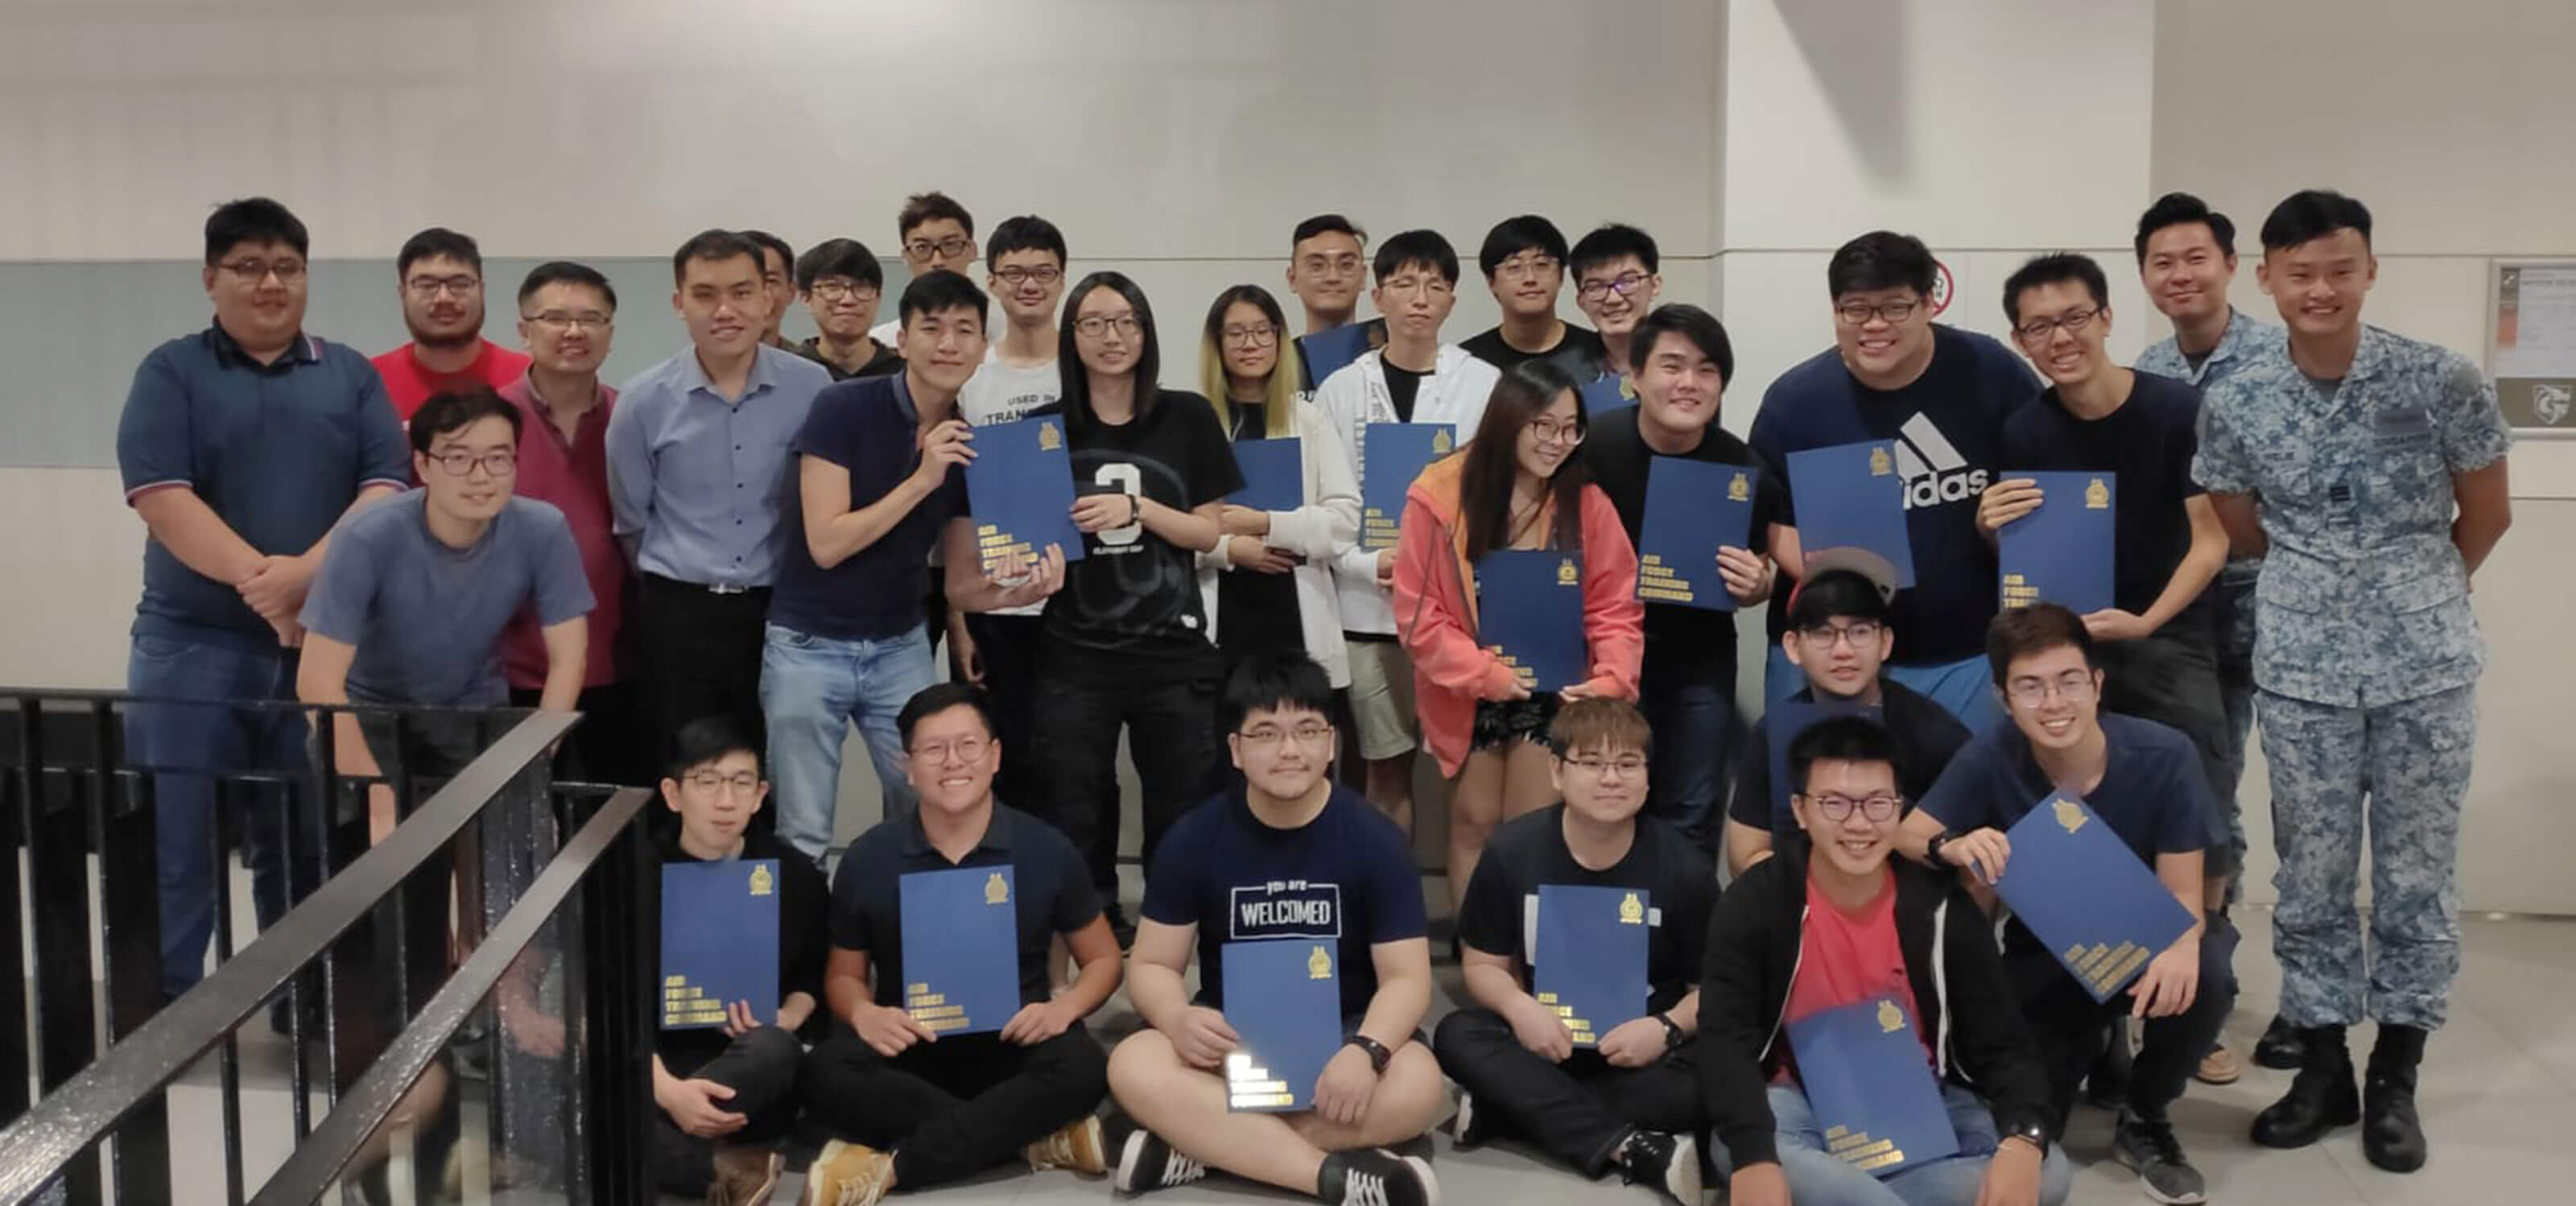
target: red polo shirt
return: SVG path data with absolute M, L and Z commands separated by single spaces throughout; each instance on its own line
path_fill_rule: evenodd
M 585 688 L 618 681 L 616 650 L 629 571 L 627 560 L 613 532 L 604 439 L 616 397 L 615 390 L 600 384 L 598 403 L 583 415 L 574 438 L 568 442 L 537 403 L 525 373 L 498 387 L 498 392 L 521 411 L 522 421 L 514 495 L 550 503 L 564 514 L 580 552 L 595 604 L 588 617 L 588 649 Z M 543 687 L 548 661 L 539 629 L 532 614 L 523 613 L 512 622 L 502 640 L 503 669 L 510 688 L 534 690 Z
M 399 418 L 406 423 L 431 395 L 460 386 L 483 384 L 497 390 L 524 377 L 532 362 L 528 355 L 502 347 L 487 340 L 479 340 L 477 356 L 463 371 L 451 374 L 431 372 L 418 362 L 415 344 L 408 343 L 371 359 L 382 380 Z

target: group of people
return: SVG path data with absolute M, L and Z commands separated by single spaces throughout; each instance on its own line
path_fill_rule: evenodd
M 911 197 L 896 220 L 909 279 L 885 322 L 877 257 L 845 237 L 798 254 L 763 231 L 703 231 L 672 256 L 689 346 L 615 390 L 600 381 L 618 298 L 593 267 L 543 263 L 517 289 L 524 355 L 483 340 L 483 262 L 471 238 L 424 230 L 396 261 L 410 342 L 369 361 L 304 331 L 307 231 L 273 200 L 226 203 L 205 228 L 210 326 L 145 358 L 118 433 L 127 496 L 151 531 L 128 682 L 139 697 L 335 705 L 329 750 L 389 831 L 401 777 L 449 773 L 476 751 L 453 710 L 514 705 L 582 711 L 562 773 L 662 788 L 668 859 L 780 858 L 782 1001 L 743 1003 L 723 1032 L 667 1033 L 655 1072 L 666 1182 L 749 1203 L 777 1184 L 776 1140 L 799 1113 L 835 1139 L 807 1176 L 807 1202 L 863 1203 L 1025 1156 L 1148 1190 L 1220 1170 L 1341 1203 L 1436 1201 L 1423 1135 L 1456 1102 L 1458 1141 L 1514 1134 L 1591 1177 L 1616 1171 L 1695 1203 L 1705 1155 L 1739 1201 L 2056 1202 L 2068 1181 L 2055 1141 L 2081 1091 L 2118 1109 L 2114 1151 L 2158 1202 L 2205 1200 L 2165 1112 L 2189 1082 L 2241 1075 L 2217 1036 L 2231 1003 L 2243 745 L 2259 711 L 2273 784 L 2283 999 L 2255 1059 L 2299 1074 L 2252 1135 L 2291 1148 L 2359 1120 L 2371 1160 L 2402 1172 L 2427 1158 L 2412 1089 L 2458 965 L 2454 860 L 2481 658 L 2466 582 L 2509 524 L 2505 425 L 2471 362 L 2360 322 L 2375 266 L 2361 203 L 2316 190 L 2286 198 L 2263 223 L 2260 273 L 2282 325 L 2233 310 L 2234 226 L 2187 194 L 2159 198 L 2137 224 L 2140 280 L 2174 330 L 2129 368 L 2111 361 L 2105 269 L 2081 254 L 2033 258 L 2001 296 L 2014 345 L 1933 322 L 1937 264 L 1920 240 L 1881 230 L 1843 245 L 1826 272 L 1836 343 L 1770 385 L 1743 441 L 1717 424 L 1734 348 L 1706 309 L 1663 301 L 1654 239 L 1612 224 L 1574 241 L 1536 215 L 1494 226 L 1476 257 L 1503 320 L 1472 340 L 1444 342 L 1461 263 L 1436 231 L 1368 237 L 1337 214 L 1295 228 L 1286 271 L 1303 329 L 1262 285 L 1228 288 L 1206 310 L 1193 390 L 1168 388 L 1153 309 L 1124 273 L 1067 278 L 1063 233 L 1031 215 L 989 231 L 942 193 Z M 2015 819 L 2057 791 L 2081 796 L 2194 918 L 2125 992 L 2099 1004 L 2019 922 L 1988 926 Z M 1878 1180 L 1835 1154 L 1778 1035 L 1783 1023 L 1885 993 L 1909 1003 L 1962 1153 Z M 297 714 L 155 705 L 132 711 L 130 750 L 157 768 L 165 992 L 199 977 L 212 924 L 212 771 L 305 764 Z M 997 1034 L 937 1035 L 903 1010 L 899 877 L 988 863 L 1014 868 L 1024 1010 Z M 1229 1113 L 1221 946 L 1277 936 L 1335 940 L 1347 1035 L 1299 1114 Z M 1740 714 L 1734 613 L 1640 597 L 1638 539 L 1658 458 L 1750 470 L 1753 522 L 1712 567 L 1736 608 L 1767 607 L 1762 697 L 1838 713 L 1778 739 Z M 1583 1046 L 1532 994 L 1530 921 L 1542 885 L 1617 885 L 1650 899 L 1649 1010 Z M 2044 501 L 2028 470 L 2117 474 L 2113 607 L 2001 606 L 1995 541 Z M 987 557 L 965 480 L 980 428 L 1048 415 L 1062 422 L 1082 548 Z M 1584 676 L 1542 691 L 1480 633 L 1479 564 L 1509 549 L 1561 550 L 1580 579 Z M 1792 454 L 1890 440 L 1913 564 L 1800 544 Z M 1449 782 L 1448 897 L 1467 995 L 1427 1040 L 1434 949 L 1409 845 L 1416 750 Z M 1412 479 L 1392 548 L 1360 524 L 1368 426 L 1448 423 L 1459 447 Z M 1134 922 L 1119 903 L 1116 753 L 1123 733 L 1142 793 L 1144 893 Z M 829 861 L 850 728 L 875 764 L 886 818 Z M 1236 445 L 1297 438 L 1299 505 L 1245 508 Z M 289 901 L 275 811 L 243 831 L 263 926 Z M 1318 376 L 1303 339 L 1353 324 L 1364 285 L 1376 310 L 1358 358 Z M 1123 982 L 1146 1028 L 1104 1052 L 1082 1024 Z M 2375 869 L 2368 958 L 2354 894 L 2365 832 Z M 2366 1084 L 2357 1084 L 2345 1027 L 2379 1023 Z M 778 324 L 801 298 L 819 333 L 788 346 Z M 1590 331 L 1556 315 L 1567 277 Z

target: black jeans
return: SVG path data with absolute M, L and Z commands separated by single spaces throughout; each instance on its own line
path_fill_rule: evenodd
M 728 1047 L 702 1065 L 685 1067 L 665 1061 L 670 1073 L 680 1079 L 707 1079 L 735 1091 L 722 1105 L 728 1111 L 746 1116 L 745 1126 L 724 1139 L 727 1144 L 755 1145 L 773 1142 L 785 1134 L 796 1117 L 800 1072 L 806 1053 L 794 1034 L 774 1026 L 763 1026 L 737 1037 Z M 655 1110 L 648 1145 L 649 1170 L 654 1182 L 664 1193 L 693 1197 L 705 1194 L 712 1177 L 715 1141 L 692 1136 L 680 1130 L 667 1113 Z
M 1107 1093 L 1107 1053 L 1079 1023 L 1056 1037 L 1028 1048 L 1004 1042 L 995 1034 L 952 1035 L 913 1046 L 889 1061 L 842 1024 L 807 1057 L 801 1091 L 808 1116 L 833 1136 L 894 1152 L 898 1183 L 914 1189 L 964 1178 L 1018 1154 L 1025 1146 L 1091 1113 Z
M 1124 727 L 1140 786 L 1143 826 L 1142 856 L 1148 867 L 1165 831 L 1202 798 L 1215 750 L 1213 711 L 1216 685 L 1205 678 L 1150 684 L 1079 681 L 1068 675 L 1041 678 L 1034 698 L 1034 755 L 1050 777 L 1036 799 L 1044 804 L 1038 815 L 1059 829 L 1081 853 L 1095 883 L 1114 902 L 1120 819 L 1115 768 L 1119 732 Z
M 1590 1178 L 1604 1175 L 1620 1140 L 1632 1127 L 1691 1136 L 1706 1125 L 1693 1046 L 1678 1047 L 1652 1066 L 1630 1069 L 1612 1067 L 1596 1050 L 1578 1049 L 1562 1063 L 1553 1063 L 1521 1046 L 1507 1021 L 1490 1009 L 1469 1006 L 1452 1012 L 1438 1025 L 1432 1045 L 1444 1071 L 1476 1099 L 1478 1114 L 1501 1121 L 1506 1132 L 1522 1136 Z
M 2051 1105 L 2058 1128 L 2063 1127 L 2084 1076 L 2105 1048 L 2111 1020 L 2129 1015 L 2134 999 L 2124 992 L 2098 1004 L 2052 955 L 2025 939 L 2007 945 L 2006 966 L 2050 1079 Z M 2127 1109 L 2142 1118 L 2163 1120 L 2170 1103 L 2181 1095 L 2199 1062 L 2215 1042 L 2238 993 L 2231 962 L 2238 935 L 2223 919 L 2213 917 L 2200 941 L 2200 978 L 2192 1006 L 2181 1014 L 2145 1020 L 2142 1046 L 2132 1066 Z
M 615 682 L 582 689 L 574 706 L 583 718 L 558 751 L 553 774 L 557 781 L 613 784 L 623 786 L 654 786 L 665 768 L 653 757 L 635 683 Z M 510 697 L 514 707 L 535 708 L 540 704 L 541 690 L 513 688 Z
M 2225 708 L 2215 650 L 2204 622 L 2177 621 L 2143 639 L 2096 643 L 2094 653 L 2104 670 L 2102 705 L 2108 711 L 2155 721 L 2177 730 L 2192 742 L 2215 809 L 2206 868 L 2208 875 L 2239 875 L 2245 845 L 2234 805 L 2234 781 L 2229 766 L 2232 735 Z
M 646 573 L 637 592 L 631 626 L 636 681 L 650 763 L 658 770 L 672 753 L 674 736 L 686 723 L 707 716 L 725 716 L 765 752 L 764 727 L 759 688 L 770 591 L 766 587 L 722 595 L 702 587 Z M 755 815 L 765 827 L 769 809 Z
M 980 661 L 986 695 L 994 711 L 998 737 L 1002 744 L 1002 762 L 995 781 L 996 798 L 1025 810 L 1039 806 L 1046 778 L 1036 767 L 1033 721 L 1039 643 L 1044 617 L 968 612 L 965 624 Z

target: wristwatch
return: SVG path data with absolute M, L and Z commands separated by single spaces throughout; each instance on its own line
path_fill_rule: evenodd
M 1391 1049 L 1363 1034 L 1354 1034 L 1346 1040 L 1345 1046 L 1359 1047 L 1367 1056 L 1371 1064 L 1373 1072 L 1382 1076 L 1392 1058 Z
M 2017 1138 L 2030 1142 L 2044 1159 L 2048 1153 L 2048 1141 L 2045 1127 L 2036 1118 L 2025 1118 L 2017 1125 L 2004 1129 L 1997 1142 Z
M 1651 1014 L 1652 1019 L 1660 1023 L 1664 1030 L 1668 1048 L 1677 1047 L 1685 1042 L 1689 1035 L 1669 1015 L 1667 1011 L 1658 1011 Z
M 1947 842 L 1954 836 L 1945 830 L 1930 837 L 1925 846 L 1925 862 L 1937 869 L 1945 867 L 1945 862 L 1939 853 Z

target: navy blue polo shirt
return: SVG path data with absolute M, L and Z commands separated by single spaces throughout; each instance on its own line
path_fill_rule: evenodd
M 804 634 L 842 640 L 875 640 L 901 636 L 923 625 L 928 558 L 950 516 L 966 514 L 964 473 L 951 466 L 940 486 L 873 542 L 827 570 L 814 561 L 807 541 L 797 473 L 788 475 L 788 496 L 782 502 L 783 545 L 768 617 L 771 622 Z M 820 392 L 790 448 L 797 455 L 819 457 L 849 471 L 851 509 L 861 509 L 888 495 L 919 467 L 919 414 L 910 397 L 904 372 L 840 382 Z
M 239 536 L 261 554 L 300 555 L 323 537 L 365 487 L 380 484 L 403 489 L 410 478 L 410 451 L 379 377 L 366 357 L 347 347 L 300 334 L 288 351 L 266 366 L 249 357 L 217 324 L 203 332 L 170 340 L 148 354 L 138 369 L 120 420 L 116 447 L 127 502 L 161 488 L 189 487 Z M 137 634 L 179 626 L 235 631 L 273 648 L 274 630 L 241 599 L 233 586 L 198 574 L 156 539 L 146 542 L 143 589 L 134 629 Z
M 1023 1003 L 1045 1001 L 1052 992 L 1046 962 L 1051 939 L 1084 928 L 1103 911 L 1086 867 L 1070 842 L 1055 829 L 1022 812 L 995 803 L 985 835 L 963 859 L 953 864 L 931 844 L 916 814 L 879 823 L 862 834 L 845 853 L 832 878 L 829 932 L 832 947 L 868 953 L 876 1004 L 899 1006 L 903 981 L 899 879 L 904 873 L 990 866 L 1012 868 L 1016 894 L 1018 958 Z

